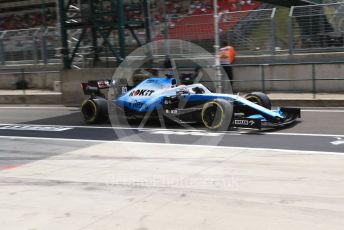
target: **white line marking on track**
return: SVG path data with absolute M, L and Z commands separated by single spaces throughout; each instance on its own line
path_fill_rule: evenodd
M 216 137 L 222 136 L 226 134 L 222 133 L 208 132 L 192 131 L 187 131 L 180 129 L 182 130 L 173 130 L 175 131 L 169 130 L 160 130 L 152 131 L 144 130 L 144 132 L 149 132 L 150 134 L 163 135 L 180 135 L 180 136 L 184 135 L 199 136 Z M 235 135 L 233 134 L 232 134 L 230 135 Z
M 23 125 L 17 124 L 19 125 L 0 125 L 0 130 L 10 130 L 29 131 L 36 131 L 55 132 L 60 132 L 73 129 L 72 127 L 65 127 L 57 126 L 59 127 L 53 126 L 45 126 L 27 125 Z
M 339 138 L 335 138 L 338 140 L 331 142 L 331 144 L 336 145 L 340 145 L 344 144 L 344 140 L 341 139 L 343 138 L 337 137 Z
M 301 133 L 282 133 L 266 132 L 268 133 L 264 133 L 262 134 L 270 135 L 274 135 L 291 136 L 304 136 L 321 137 L 344 137 L 344 134 L 317 134 Z
M 75 139 L 55 138 L 33 137 L 11 136 L 0 136 L 0 139 L 15 140 L 21 140 L 19 139 L 28 140 L 46 140 L 57 141 L 76 142 L 74 141 L 82 142 L 97 143 L 99 144 L 104 143 L 129 144 L 134 144 L 148 146 L 153 146 L 151 145 L 160 146 L 164 146 L 169 145 L 167 146 L 184 147 L 198 147 L 215 149 L 224 149 L 243 150 L 247 150 L 262 151 L 266 153 L 270 151 L 275 151 L 302 155 L 306 154 L 319 155 L 333 155 L 344 156 L 344 152 L 327 152 L 319 151 L 299 150 L 277 149 L 262 148 L 242 147 L 220 146 L 203 145 L 187 144 L 162 143 L 153 143 L 141 142 L 119 141 L 94 140 Z
M 192 132 L 197 131 L 197 132 L 216 133 L 220 133 L 228 135 L 243 135 L 249 133 L 246 131 L 227 131 L 215 132 L 211 132 L 205 129 L 175 129 L 153 128 L 125 127 L 115 126 L 111 127 L 95 126 L 77 126 L 63 125 L 65 126 L 57 125 L 47 125 L 25 124 L 6 124 L 0 123 L 0 126 L 7 125 L 24 125 L 22 126 L 29 125 L 27 126 L 32 125 L 39 127 L 39 126 L 44 127 L 48 127 L 55 126 L 53 127 L 74 128 L 95 129 L 115 129 L 128 130 L 149 131 L 188 131 Z M 292 136 L 302 136 L 323 137 L 343 137 L 344 139 L 344 134 L 323 134 L 301 133 L 291 133 L 285 132 L 287 133 L 277 132 L 257 132 L 261 135 L 271 135 Z
M 56 106 L 47 106 L 45 107 L 41 106 L 43 107 L 37 106 L 0 106 L 0 109 L 36 109 L 49 110 L 62 109 L 71 110 L 80 111 L 80 108 L 76 107 L 72 107 Z
M 301 112 L 309 112 L 324 113 L 344 113 L 344 110 L 314 110 L 306 109 L 302 109 Z

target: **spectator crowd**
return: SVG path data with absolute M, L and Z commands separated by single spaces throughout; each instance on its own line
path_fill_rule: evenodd
M 56 20 L 57 16 L 55 10 L 51 10 L 49 8 L 42 12 L 41 10 L 24 12 L 18 12 L 14 14 L 8 15 L 9 14 L 1 15 L 0 16 L 0 30 L 10 30 L 25 29 L 29 28 L 40 27 L 44 25 L 49 26 L 56 26 L 57 18 Z
M 164 8 L 166 7 L 167 14 L 170 16 L 170 28 L 174 25 L 178 19 L 184 16 L 189 15 L 189 16 L 203 14 L 209 14 L 213 13 L 213 0 L 171 0 L 163 1 L 164 6 L 162 6 L 160 0 L 157 0 L 152 2 L 152 16 L 154 24 L 161 24 L 164 20 Z M 11 30 L 31 28 L 36 27 L 40 27 L 44 25 L 49 26 L 56 26 L 57 21 L 56 8 L 48 8 L 43 11 L 41 9 L 17 12 L 10 14 L 6 13 L 0 14 L 0 30 Z M 226 9 L 230 11 L 240 10 L 241 6 L 249 5 L 252 4 L 252 0 L 219 0 L 219 5 L 220 9 Z M 132 20 L 143 21 L 144 19 L 143 10 L 139 8 L 135 10 L 129 10 L 126 7 L 126 16 L 128 20 Z M 132 4 L 128 4 L 129 7 Z

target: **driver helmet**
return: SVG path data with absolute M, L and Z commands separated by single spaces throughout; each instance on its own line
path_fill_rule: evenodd
M 168 73 L 164 75 L 168 78 L 173 78 L 174 76 L 175 75 L 171 72 Z

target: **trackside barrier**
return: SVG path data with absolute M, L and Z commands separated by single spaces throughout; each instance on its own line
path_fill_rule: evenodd
M 321 92 L 326 93 L 330 93 L 333 88 L 337 88 L 332 92 L 340 93 L 344 93 L 344 72 L 340 69 L 344 66 L 344 62 L 339 61 L 337 62 L 310 62 L 288 63 L 260 64 L 241 64 L 231 65 L 233 70 L 246 67 L 255 67 L 256 69 L 255 73 L 260 73 L 251 77 L 250 79 L 238 79 L 241 75 L 236 77 L 234 73 L 234 78 L 232 81 L 234 85 L 244 83 L 248 85 L 253 84 L 260 84 L 259 90 L 263 92 L 299 92 L 303 93 L 312 92 L 314 100 L 316 98 L 316 94 Z M 289 70 L 295 68 L 295 75 L 288 73 L 289 76 L 283 77 L 283 70 Z M 334 67 L 328 69 L 328 65 Z M 275 67 L 278 67 L 279 71 L 276 71 Z M 274 75 L 274 72 L 278 72 L 278 75 Z M 309 75 L 307 77 L 303 74 Z M 283 90 L 283 84 L 285 85 Z
M 25 90 L 32 90 L 53 91 L 60 82 L 60 71 L 28 71 L 22 68 L 0 68 L 0 90 L 6 91 L 15 90 L 23 90 L 23 93 L 25 93 Z
M 233 70 L 234 75 L 232 80 L 234 92 L 252 91 L 273 92 L 298 93 L 312 93 L 315 100 L 317 94 L 322 93 L 327 93 L 344 94 L 344 61 L 335 61 L 333 62 L 308 62 L 286 63 L 260 64 L 237 64 L 231 65 Z M 177 65 L 178 77 L 183 73 L 192 74 L 200 66 L 195 66 L 190 63 L 181 63 Z M 222 82 L 224 85 L 229 83 L 229 79 L 215 80 L 212 75 L 212 78 L 207 77 L 207 73 L 203 72 L 202 76 L 198 82 L 207 83 Z M 166 69 L 155 68 L 161 76 L 166 72 Z M 202 68 L 214 70 L 214 66 L 202 66 Z

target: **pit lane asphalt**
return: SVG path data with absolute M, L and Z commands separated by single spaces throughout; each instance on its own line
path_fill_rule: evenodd
M 169 126 L 163 129 L 157 124 L 152 123 L 143 128 L 114 125 L 108 124 L 104 124 L 93 126 L 84 124 L 78 108 L 58 107 L 26 107 L 4 106 L 0 108 L 0 138 L 36 138 L 39 140 L 45 138 L 92 141 L 117 141 L 182 144 L 192 145 L 224 146 L 246 148 L 256 148 L 329 152 L 344 153 L 344 144 L 342 140 L 344 137 L 344 109 L 340 108 L 328 109 L 315 108 L 302 110 L 302 119 L 290 128 L 264 132 L 260 132 L 240 130 L 218 133 L 203 130 L 191 129 L 185 130 L 176 125 Z

